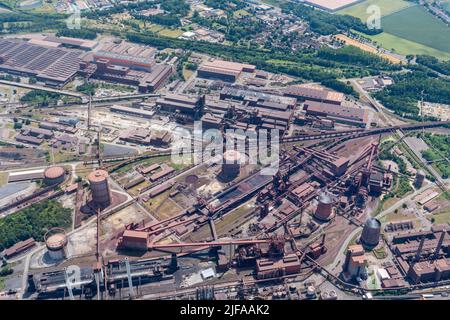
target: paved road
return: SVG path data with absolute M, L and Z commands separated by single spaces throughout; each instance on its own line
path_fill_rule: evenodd
M 0 84 L 8 85 L 13 86 L 30 89 L 34 89 L 41 90 L 49 92 L 57 93 L 65 95 L 77 97 L 81 98 L 85 98 L 87 96 L 84 94 L 79 92 L 75 92 L 66 90 L 56 89 L 45 86 L 38 85 L 34 84 L 28 84 L 9 81 L 4 80 L 0 80 Z

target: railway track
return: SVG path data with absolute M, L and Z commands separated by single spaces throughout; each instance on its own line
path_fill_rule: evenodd
M 349 138 L 353 139 L 368 136 L 391 132 L 397 130 L 411 131 L 426 128 L 430 128 L 448 125 L 450 125 L 450 121 L 442 121 L 440 122 L 427 122 L 416 124 L 401 125 L 370 129 L 356 129 L 339 131 L 326 133 L 322 133 L 285 137 L 281 138 L 280 144 L 285 144 L 305 141 L 320 140 L 336 138 Z M 119 157 L 113 156 L 108 157 L 108 156 L 102 158 L 104 162 L 118 162 L 125 161 L 133 162 L 150 158 L 168 156 L 172 156 L 172 150 L 167 151 L 151 152 L 144 153 L 140 155 L 130 157 L 130 156 Z M 83 160 L 85 164 L 92 164 L 98 161 L 97 157 Z M 191 149 L 191 155 L 198 151 Z

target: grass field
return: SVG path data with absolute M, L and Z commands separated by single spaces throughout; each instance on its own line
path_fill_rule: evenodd
M 400 64 L 401 60 L 395 56 L 391 54 L 379 54 L 378 50 L 375 48 L 366 44 L 353 39 L 341 34 L 340 34 L 335 37 L 338 39 L 345 42 L 347 45 L 351 45 L 359 48 L 362 50 L 378 55 L 383 58 L 388 60 L 392 63 L 396 64 Z
M 446 10 L 449 14 L 450 12 L 450 0 L 443 0 L 442 3 L 442 5 L 445 11 Z
M 431 55 L 443 60 L 447 60 L 450 59 L 450 53 L 437 50 L 421 44 L 401 38 L 397 36 L 384 32 L 380 34 L 373 36 L 368 37 L 385 48 L 390 50 L 395 48 L 395 52 L 405 55 L 410 54 L 424 54 Z
M 431 55 L 443 60 L 450 60 L 450 28 L 440 20 L 429 13 L 421 6 L 402 0 L 367 0 L 359 4 L 339 11 L 338 14 L 348 14 L 359 18 L 363 21 L 366 21 L 369 15 L 366 11 L 369 5 L 376 5 L 380 6 L 382 18 L 381 25 L 384 31 L 383 33 L 373 36 L 362 35 L 368 37 L 386 49 L 393 50 L 397 53 L 405 55 L 412 54 L 424 54 Z M 445 2 L 450 6 L 450 0 Z
M 183 34 L 183 31 L 179 29 L 172 29 L 164 28 L 158 32 L 159 35 L 173 38 L 177 38 Z
M 269 5 L 273 6 L 278 7 L 282 4 L 288 2 L 284 0 L 262 0 L 261 2 L 266 4 Z
M 7 184 L 9 174 L 5 172 L 0 172 L 0 187 L 6 184 Z
M 0 1 L 0 6 L 3 7 L 10 8 L 14 9 L 18 1 L 16 0 L 4 0 Z
M 240 10 L 238 10 L 233 13 L 233 16 L 236 18 L 238 18 L 250 15 L 249 12 L 246 11 L 242 9 Z
M 448 213 L 436 214 L 429 217 L 430 220 L 433 219 L 435 224 L 446 224 L 450 223 L 450 212 L 446 212 Z
M 382 17 L 393 13 L 409 7 L 415 4 L 402 0 L 367 0 L 358 4 L 341 10 L 336 13 L 343 14 L 347 14 L 356 17 L 360 18 L 362 21 L 366 21 L 371 14 L 366 11 L 368 7 L 372 5 L 376 5 L 380 7 L 381 15 Z
M 443 22 L 426 11 L 421 7 L 417 6 L 413 6 L 385 17 L 381 21 L 383 30 L 387 33 L 408 40 L 445 52 L 450 53 L 450 28 L 446 26 Z

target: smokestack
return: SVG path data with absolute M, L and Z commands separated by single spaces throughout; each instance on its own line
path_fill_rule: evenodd
M 439 255 L 439 253 L 441 249 L 445 236 L 446 232 L 445 228 L 442 232 L 436 248 L 435 252 L 433 256 L 433 259 L 437 259 Z
M 414 259 L 414 262 L 419 261 L 422 251 L 425 239 L 425 236 L 422 236 L 416 255 Z

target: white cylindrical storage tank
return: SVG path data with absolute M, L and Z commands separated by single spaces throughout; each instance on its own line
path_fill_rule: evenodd
M 311 285 L 312 286 L 308 286 L 307 289 L 306 295 L 309 297 L 312 297 L 316 295 L 316 291 L 315 287 Z
M 222 173 L 221 171 L 222 176 L 228 179 L 233 179 L 237 177 L 240 173 L 240 168 L 243 157 L 242 156 L 238 151 L 234 150 L 227 150 L 223 155 Z
M 44 238 L 49 255 L 52 260 L 62 260 L 66 258 L 66 253 L 67 237 L 63 228 L 55 228 L 50 230 L 45 234 Z
M 90 185 L 92 196 L 92 201 L 97 205 L 102 207 L 106 207 L 111 204 L 111 199 L 109 186 L 108 181 L 108 172 L 101 169 L 99 169 L 92 172 L 88 175 L 88 180 Z

